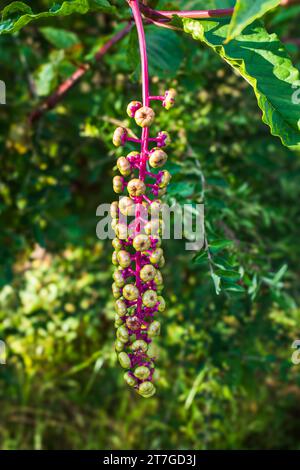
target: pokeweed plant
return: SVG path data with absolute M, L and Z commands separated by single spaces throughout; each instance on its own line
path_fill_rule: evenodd
M 133 101 L 127 106 L 127 113 L 142 130 L 140 139 L 130 137 L 127 128 L 118 127 L 113 134 L 113 142 L 116 147 L 125 146 L 127 142 L 133 142 L 140 146 L 140 150 L 118 158 L 117 165 L 120 175 L 113 177 L 113 189 L 117 194 L 128 193 L 111 205 L 112 225 L 117 237 L 113 240 L 114 251 L 112 261 L 116 268 L 113 275 L 114 282 L 112 288 L 116 303 L 115 327 L 117 328 L 117 338 L 115 346 L 121 366 L 126 370 L 124 377 L 127 384 L 135 388 L 140 395 L 146 398 L 153 396 L 156 390 L 153 383 L 155 354 L 152 347 L 152 339 L 160 333 L 160 323 L 156 318 L 156 313 L 165 311 L 165 299 L 160 295 L 163 288 L 163 278 L 160 270 L 165 264 L 160 238 L 162 222 L 159 217 L 161 204 L 160 197 L 164 195 L 171 177 L 168 171 L 162 169 L 168 158 L 167 154 L 163 149 L 171 141 L 168 132 L 160 131 L 156 137 L 150 137 L 150 128 L 155 118 L 155 113 L 150 105 L 152 101 L 161 101 L 166 111 L 174 105 L 176 93 L 174 89 L 167 90 L 163 96 L 151 96 L 149 88 L 149 73 L 145 34 L 138 2 L 133 0 L 128 2 L 132 10 L 138 33 L 141 61 L 143 102 Z M 133 217 L 129 231 L 122 221 L 122 216 Z

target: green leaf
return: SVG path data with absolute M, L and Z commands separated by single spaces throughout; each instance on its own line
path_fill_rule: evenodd
M 208 260 L 208 256 L 207 251 L 201 251 L 200 253 L 196 254 L 196 255 L 193 259 L 193 263 L 198 264 L 203 264 L 207 262 Z
M 234 11 L 228 30 L 227 41 L 231 40 L 240 34 L 246 27 L 252 23 L 257 19 L 262 17 L 266 12 L 278 6 L 281 2 L 281 0 L 237 0 Z
M 213 273 L 211 273 L 211 276 L 213 280 L 215 289 L 217 295 L 219 295 L 221 291 L 221 279 L 217 274 Z
M 70 15 L 74 13 L 85 14 L 91 10 L 107 12 L 114 12 L 115 10 L 107 0 L 71 0 L 69 1 L 65 1 L 61 4 L 54 4 L 49 11 L 42 12 L 34 14 L 32 10 L 26 3 L 17 1 L 11 3 L 2 10 L 2 19 L 0 23 L 0 35 L 3 34 L 13 33 L 18 31 L 32 21 L 42 18 L 62 16 Z
M 230 281 L 236 281 L 240 280 L 241 276 L 239 272 L 238 271 L 228 270 L 218 269 L 216 272 L 218 276 L 220 276 L 222 279 Z
M 72 32 L 62 29 L 51 27 L 44 27 L 39 29 L 40 31 L 48 42 L 50 42 L 55 48 L 60 49 L 66 49 L 76 45 L 80 43 L 80 40 L 76 34 Z
M 261 22 L 255 22 L 250 26 L 239 36 L 228 44 L 223 44 L 228 34 L 229 20 L 224 18 L 217 20 L 200 20 L 183 19 L 184 30 L 196 39 L 204 42 L 209 46 L 247 80 L 254 90 L 259 106 L 263 113 L 263 121 L 270 126 L 272 134 L 279 137 L 284 145 L 293 148 L 300 148 L 300 106 L 293 98 L 296 88 L 300 86 L 299 72 L 293 65 L 284 47 L 275 34 L 268 34 Z
M 147 48 L 149 64 L 149 70 L 151 75 L 155 75 L 159 78 L 167 78 L 169 79 L 175 77 L 183 61 L 184 57 L 182 44 L 182 40 L 178 34 L 171 30 L 160 29 L 154 26 L 148 26 L 146 30 Z M 132 69 L 138 68 L 138 74 L 140 70 L 139 54 L 137 54 L 138 44 L 136 29 L 133 29 L 130 35 L 130 39 L 128 45 L 128 59 Z
M 196 184 L 188 182 L 185 182 L 181 181 L 183 182 L 171 183 L 169 186 L 169 195 L 171 196 L 175 196 L 188 197 L 192 195 L 194 193 Z
M 213 252 L 217 252 L 227 247 L 228 246 L 232 245 L 232 241 L 224 239 L 217 239 L 213 241 L 210 241 L 209 245 L 209 249 Z

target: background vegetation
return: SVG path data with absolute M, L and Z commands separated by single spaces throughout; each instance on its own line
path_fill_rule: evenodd
M 117 122 L 130 123 L 124 118 L 127 102 L 140 96 L 135 31 L 124 39 L 97 63 L 91 62 L 91 68 L 82 80 L 55 109 L 46 113 L 32 126 L 27 122 L 30 112 L 82 63 L 91 60 L 95 51 L 116 31 L 125 25 L 119 20 L 129 15 L 122 0 L 111 2 L 123 9 L 118 20 L 114 14 L 95 13 L 40 19 L 15 34 L 0 36 L 1 79 L 7 83 L 7 106 L 0 106 L 0 206 L 1 222 L 0 245 L 0 339 L 5 340 L 8 350 L 7 364 L 0 367 L 0 444 L 2 449 L 243 449 L 300 448 L 299 402 L 300 390 L 300 368 L 291 362 L 292 342 L 299 337 L 300 308 L 299 273 L 300 247 L 299 242 L 300 152 L 285 148 L 264 123 L 251 87 L 211 50 L 183 34 L 149 25 L 147 29 L 153 88 L 155 94 L 173 86 L 179 90 L 177 106 L 168 113 L 160 112 L 156 127 L 172 132 L 169 167 L 173 177 L 168 198 L 182 202 L 205 202 L 207 237 L 212 246 L 213 266 L 202 251 L 197 258 L 185 251 L 185 240 L 166 242 L 165 292 L 168 308 L 162 320 L 163 328 L 160 344 L 158 395 L 147 401 L 126 388 L 114 354 L 114 305 L 111 294 L 111 247 L 109 241 L 98 241 L 95 234 L 97 205 L 114 199 L 111 184 L 115 155 L 110 139 Z M 267 27 L 284 38 L 297 36 L 300 6 L 286 10 L 278 9 L 267 16 Z M 299 47 L 286 45 L 294 63 L 299 68 Z M 34 7 L 36 12 L 46 11 L 50 2 L 36 1 Z M 159 2 L 171 8 L 177 2 Z

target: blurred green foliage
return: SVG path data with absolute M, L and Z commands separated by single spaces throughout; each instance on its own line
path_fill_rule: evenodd
M 0 106 L 0 212 L 1 216 L 0 253 L 0 338 L 7 343 L 7 365 L 0 365 L 0 444 L 2 449 L 242 449 L 299 448 L 299 420 L 300 368 L 291 362 L 292 342 L 299 337 L 300 308 L 299 273 L 300 246 L 299 241 L 300 154 L 284 147 L 263 123 L 251 88 L 211 51 L 186 36 L 148 26 L 147 30 L 154 47 L 150 54 L 153 95 L 175 85 L 179 93 L 177 106 L 169 112 L 159 112 L 156 127 L 170 131 L 173 139 L 169 166 L 173 176 L 169 198 L 181 202 L 205 202 L 207 239 L 210 246 L 211 261 L 203 251 L 196 255 L 185 251 L 185 240 L 165 242 L 167 264 L 164 270 L 168 308 L 162 319 L 163 327 L 160 346 L 158 395 L 147 401 L 126 389 L 113 350 L 114 305 L 111 295 L 111 249 L 109 241 L 98 241 L 95 234 L 97 205 L 114 199 L 110 182 L 116 153 L 111 144 L 112 131 L 119 121 L 129 126 L 125 113 L 127 102 L 140 96 L 137 69 L 134 32 L 95 65 L 55 109 L 49 112 L 32 128 L 27 121 L 30 112 L 102 44 L 121 25 L 113 16 L 89 14 L 33 22 L 15 35 L 0 37 L 1 79 L 7 83 L 7 106 Z M 283 37 L 296 35 L 299 16 L 284 18 L 279 10 L 268 17 L 268 27 Z M 165 56 L 159 52 L 165 41 L 167 49 L 175 49 L 170 75 L 166 73 Z M 294 64 L 300 66 L 298 48 L 290 48 Z M 45 11 L 48 2 L 36 2 L 36 11 Z

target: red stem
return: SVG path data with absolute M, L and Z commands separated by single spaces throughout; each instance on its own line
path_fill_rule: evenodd
M 149 70 L 145 35 L 142 17 L 139 6 L 138 0 L 127 0 L 131 8 L 137 29 L 139 44 L 141 63 L 142 88 L 143 102 L 143 106 L 149 106 L 150 99 L 149 84 Z M 141 156 L 139 168 L 139 179 L 143 181 L 145 180 L 147 165 L 147 161 L 149 138 L 149 128 L 143 128 L 141 139 Z M 137 305 L 137 312 L 140 313 L 142 306 L 142 299 L 141 295 L 142 291 L 142 287 L 140 277 L 140 272 L 142 265 L 141 253 L 137 252 L 135 269 L 136 273 L 136 285 L 140 293 Z M 142 196 L 138 198 L 138 204 L 136 214 L 136 218 L 139 222 L 137 225 L 137 232 L 141 232 L 140 215 L 141 217 L 139 205 L 144 201 Z
M 79 66 L 77 70 L 66 80 L 61 84 L 55 92 L 51 95 L 36 109 L 31 112 L 29 119 L 30 124 L 33 124 L 41 118 L 43 114 L 52 109 L 61 101 L 64 97 L 80 80 L 91 68 L 90 64 L 86 63 Z M 95 55 L 94 58 L 95 61 L 100 61 L 105 54 L 119 41 L 129 32 L 132 27 L 132 23 L 130 22 L 121 30 L 112 37 L 108 42 L 103 45 Z

